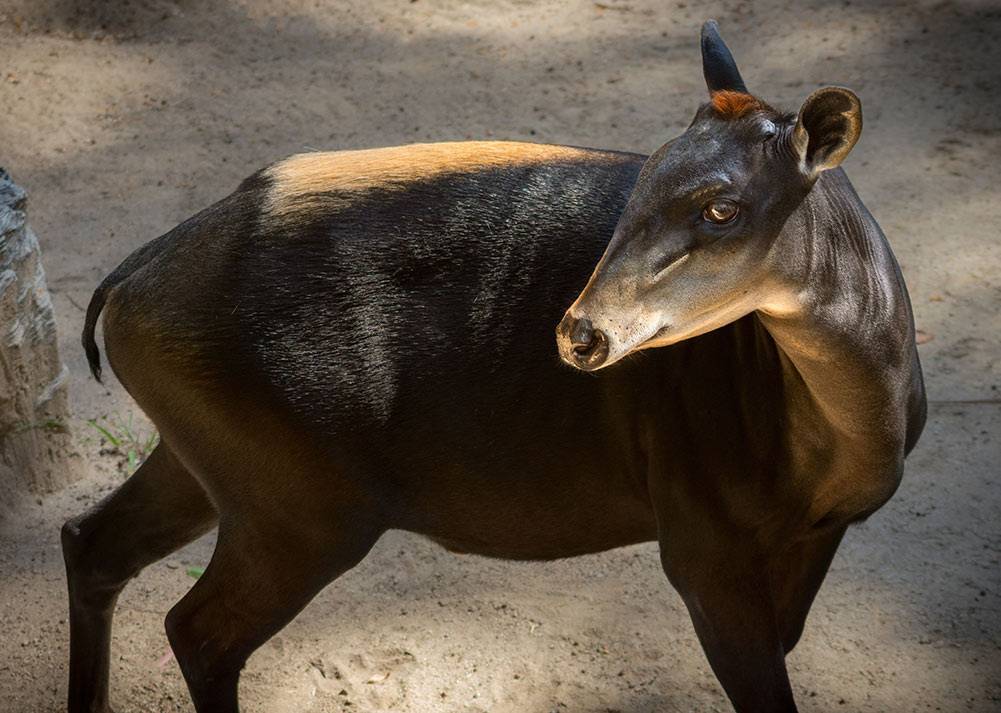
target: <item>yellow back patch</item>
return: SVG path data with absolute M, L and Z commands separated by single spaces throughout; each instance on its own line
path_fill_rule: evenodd
M 459 173 L 522 164 L 534 164 L 579 158 L 595 152 L 565 146 L 505 141 L 471 141 L 418 144 L 396 147 L 296 154 L 266 169 L 265 173 L 273 182 L 265 210 L 272 214 L 285 214 L 320 204 L 331 206 L 331 197 L 323 194 L 334 192 L 341 194 L 378 188 L 404 188 L 406 184 L 448 173 Z

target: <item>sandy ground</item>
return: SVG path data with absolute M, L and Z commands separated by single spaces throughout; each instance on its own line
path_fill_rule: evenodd
M 35 501 L 0 533 L 0 712 L 62 711 L 68 638 L 57 526 L 122 481 L 116 459 L 105 456 L 86 418 L 141 418 L 120 386 L 89 381 L 78 341 L 84 306 L 98 280 L 133 249 L 225 194 L 253 169 L 303 148 L 350 148 L 468 137 L 510 138 L 650 151 L 684 128 L 704 95 L 697 45 L 698 26 L 707 16 L 717 16 L 754 92 L 793 109 L 816 85 L 849 85 L 862 96 L 867 128 L 846 169 L 890 238 L 909 283 L 919 326 L 932 340 L 921 346 L 931 402 L 929 424 L 896 497 L 870 521 L 850 531 L 815 606 L 804 639 L 788 660 L 802 711 L 1001 711 L 1001 440 L 1001 111 L 1001 11 L 987 3 L 735 2 L 705 4 L 638 0 L 591 2 L 220 1 L 0 2 L 0 162 L 31 192 L 31 221 L 41 240 L 60 325 L 62 354 L 72 370 L 73 423 L 88 476 L 63 492 Z M 391 532 L 364 563 L 323 592 L 297 620 L 252 658 L 243 680 L 242 699 L 247 711 L 493 711 L 504 712 L 729 710 L 681 605 L 661 574 L 653 544 L 549 564 L 516 564 L 450 555 L 415 537 Z M 185 568 L 208 561 L 211 536 L 145 571 L 120 598 L 113 655 L 113 698 L 121 712 L 192 710 L 175 662 L 165 659 L 164 614 L 192 583 Z

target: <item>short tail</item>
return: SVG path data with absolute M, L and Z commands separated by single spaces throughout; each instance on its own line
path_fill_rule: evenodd
M 94 292 L 87 309 L 81 340 L 88 362 L 90 370 L 96 380 L 100 383 L 102 370 L 100 352 L 95 339 L 96 325 L 111 290 L 153 259 L 162 249 L 170 232 L 146 244 L 134 252 L 109 274 L 105 278 Z
M 91 373 L 97 381 L 101 383 L 101 373 L 102 369 L 100 351 L 96 343 L 95 334 L 97 320 L 104 307 L 107 298 L 107 294 L 113 285 L 109 285 L 106 278 L 93 294 L 87 309 L 82 336 L 82 342 Z

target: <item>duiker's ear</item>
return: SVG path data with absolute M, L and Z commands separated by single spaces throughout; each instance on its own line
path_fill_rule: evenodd
M 859 138 L 862 128 L 862 118 L 860 101 L 852 91 L 839 87 L 826 87 L 816 91 L 807 98 L 799 113 L 792 139 L 794 147 L 800 158 L 800 169 L 809 177 L 814 178 L 822 171 L 837 167 L 844 160 Z
M 710 20 L 703 24 L 701 32 L 701 47 L 704 77 L 710 93 L 724 90 L 747 93 L 746 87 L 730 51 L 719 34 L 719 26 L 715 20 Z

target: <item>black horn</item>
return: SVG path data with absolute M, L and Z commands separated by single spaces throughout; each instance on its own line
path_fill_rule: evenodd
M 701 46 L 704 76 L 710 93 L 725 90 L 747 93 L 747 89 L 741 76 L 731 53 L 719 33 L 718 23 L 714 20 L 709 20 L 703 24 L 701 32 Z

